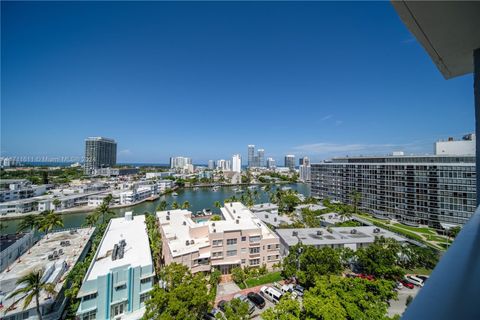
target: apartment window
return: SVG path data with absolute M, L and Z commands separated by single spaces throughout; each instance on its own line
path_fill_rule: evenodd
M 241 240 L 242 242 L 246 241 L 247 236 L 246 238 L 246 236 L 242 236 Z
M 261 236 L 251 236 L 249 239 L 250 242 L 252 243 L 259 242 L 261 240 Z
M 213 252 L 212 255 L 213 258 L 219 258 L 223 256 L 223 252 Z
M 147 300 L 150 298 L 150 294 L 151 293 L 148 292 L 140 294 L 140 304 L 142 304 Z
M 260 259 L 251 259 L 250 261 L 249 259 L 249 263 L 251 266 L 255 266 L 260 264 Z
M 227 256 L 236 256 L 237 254 L 237 250 L 231 250 L 227 251 Z
M 117 286 L 116 285 L 115 290 L 121 290 L 126 289 L 126 284 L 122 284 Z
M 141 284 L 143 284 L 151 282 L 152 278 L 150 277 L 145 278 L 141 279 Z
M 213 240 L 212 243 L 213 246 L 222 246 L 223 244 L 223 240 Z
M 241 248 L 241 253 L 246 253 L 247 252 L 247 248 Z
M 121 303 L 116 304 L 111 307 L 111 317 L 114 318 L 117 316 L 121 315 L 124 313 L 125 307 L 125 302 L 121 302 Z
M 96 310 L 92 310 L 92 311 L 87 312 L 82 315 L 82 320 L 92 320 L 96 319 Z
M 87 301 L 93 299 L 95 299 L 97 297 L 97 293 L 95 293 L 87 295 L 82 298 L 82 301 Z
M 24 320 L 29 318 L 29 311 L 25 311 L 27 312 L 23 312 L 22 315 L 22 319 L 24 319 Z
M 237 239 L 235 238 L 233 239 L 227 239 L 227 245 L 236 245 L 237 243 Z
M 259 253 L 260 251 L 260 247 L 252 247 L 254 248 L 250 248 L 250 254 L 252 254 Z
M 241 259 L 241 263 L 244 264 L 246 263 L 246 259 Z

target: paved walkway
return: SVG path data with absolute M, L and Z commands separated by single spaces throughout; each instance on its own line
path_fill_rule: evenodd
M 273 286 L 273 283 L 264 284 L 257 286 L 244 289 L 243 290 L 238 287 L 234 282 L 229 282 L 231 283 L 222 283 L 218 285 L 217 290 L 217 295 L 215 299 L 215 306 L 217 305 L 220 300 L 224 300 L 228 301 L 232 299 L 233 299 L 234 295 L 237 294 L 243 294 L 245 295 L 250 292 L 254 292 L 258 293 L 263 286 Z M 283 285 L 284 280 L 277 282 Z

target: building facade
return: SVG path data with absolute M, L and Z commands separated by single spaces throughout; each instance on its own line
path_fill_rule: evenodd
M 176 262 L 186 265 L 193 273 L 211 271 L 213 267 L 228 275 L 233 267 L 258 267 L 265 265 L 270 270 L 280 261 L 278 236 L 266 226 L 263 222 L 240 202 L 228 203 L 221 210 L 224 220 L 216 221 L 194 222 L 190 210 L 173 210 L 157 212 L 162 236 L 162 253 L 165 264 Z
M 468 134 L 463 136 L 461 140 L 456 140 L 451 137 L 446 141 L 438 141 L 434 143 L 434 149 L 435 155 L 475 155 L 476 149 L 476 138 L 475 134 Z
M 255 145 L 248 145 L 248 152 L 247 150 L 248 158 L 248 167 L 250 168 L 255 167 Z
M 476 207 L 476 179 L 475 156 L 388 156 L 386 157 L 368 157 L 336 158 L 327 163 L 311 164 L 311 191 L 313 196 L 322 199 L 328 199 L 340 201 L 344 203 L 351 203 L 351 193 L 357 190 L 361 195 L 359 206 L 364 210 L 380 218 L 392 218 L 406 224 L 416 226 L 421 224 L 439 228 L 465 224 L 472 215 Z
M 153 287 L 155 274 L 145 222 L 145 216 L 141 215 L 133 217 L 131 212 L 127 212 L 124 218 L 111 219 L 103 238 L 89 268 L 77 297 L 81 300 L 77 313 L 78 318 L 82 320 L 99 319 L 141 319 L 145 310 L 145 302 L 148 298 L 148 294 Z
M 192 165 L 192 159 L 188 157 L 179 156 L 177 157 L 171 157 L 170 160 L 170 168 L 175 169 L 180 169 L 182 170 L 188 168 L 189 165 Z
M 89 175 L 93 174 L 95 169 L 112 167 L 116 165 L 117 149 L 117 144 L 115 140 L 102 137 L 90 137 L 85 140 L 85 173 Z
M 269 157 L 267 160 L 267 163 L 266 164 L 268 169 L 275 169 L 276 167 L 276 162 L 273 158 Z
M 265 150 L 263 149 L 258 149 L 257 153 L 258 161 L 257 166 L 262 168 L 265 167 Z
M 232 171 L 240 173 L 241 171 L 241 156 L 238 154 L 236 154 L 232 156 Z
M 286 155 L 284 159 L 284 166 L 290 169 L 290 170 L 294 170 L 295 168 L 295 155 Z

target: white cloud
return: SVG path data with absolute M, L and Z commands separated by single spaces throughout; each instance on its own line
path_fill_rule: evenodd
M 330 115 L 327 115 L 320 119 L 323 121 L 325 121 L 330 119 L 334 116 L 332 114 L 328 114 Z

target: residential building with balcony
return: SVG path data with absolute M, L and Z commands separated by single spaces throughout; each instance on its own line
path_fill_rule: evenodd
M 144 215 L 132 216 L 132 212 L 127 212 L 124 218 L 111 219 L 100 244 L 91 263 L 77 297 L 81 300 L 77 313 L 78 318 L 82 320 L 91 319 L 141 319 L 145 310 L 145 302 L 148 298 L 148 294 L 153 287 L 155 275 L 146 227 Z
M 216 221 L 194 222 L 190 210 L 173 210 L 157 212 L 162 236 L 163 253 L 163 259 L 166 265 L 175 262 L 183 264 L 190 268 L 192 272 L 211 271 L 213 267 L 228 275 L 233 267 L 259 267 L 265 264 L 268 269 L 272 269 L 274 264 L 280 261 L 278 236 L 266 226 L 263 222 L 240 202 L 227 203 L 221 210 L 224 220 Z
M 312 164 L 311 192 L 314 197 L 339 201 L 352 204 L 351 194 L 356 191 L 361 194 L 359 207 L 379 218 L 391 218 L 412 226 L 427 225 L 438 229 L 464 224 L 469 220 L 476 208 L 476 179 L 475 156 L 467 155 L 461 156 L 432 155 L 428 156 L 399 156 L 355 157 L 335 158 L 328 162 Z

